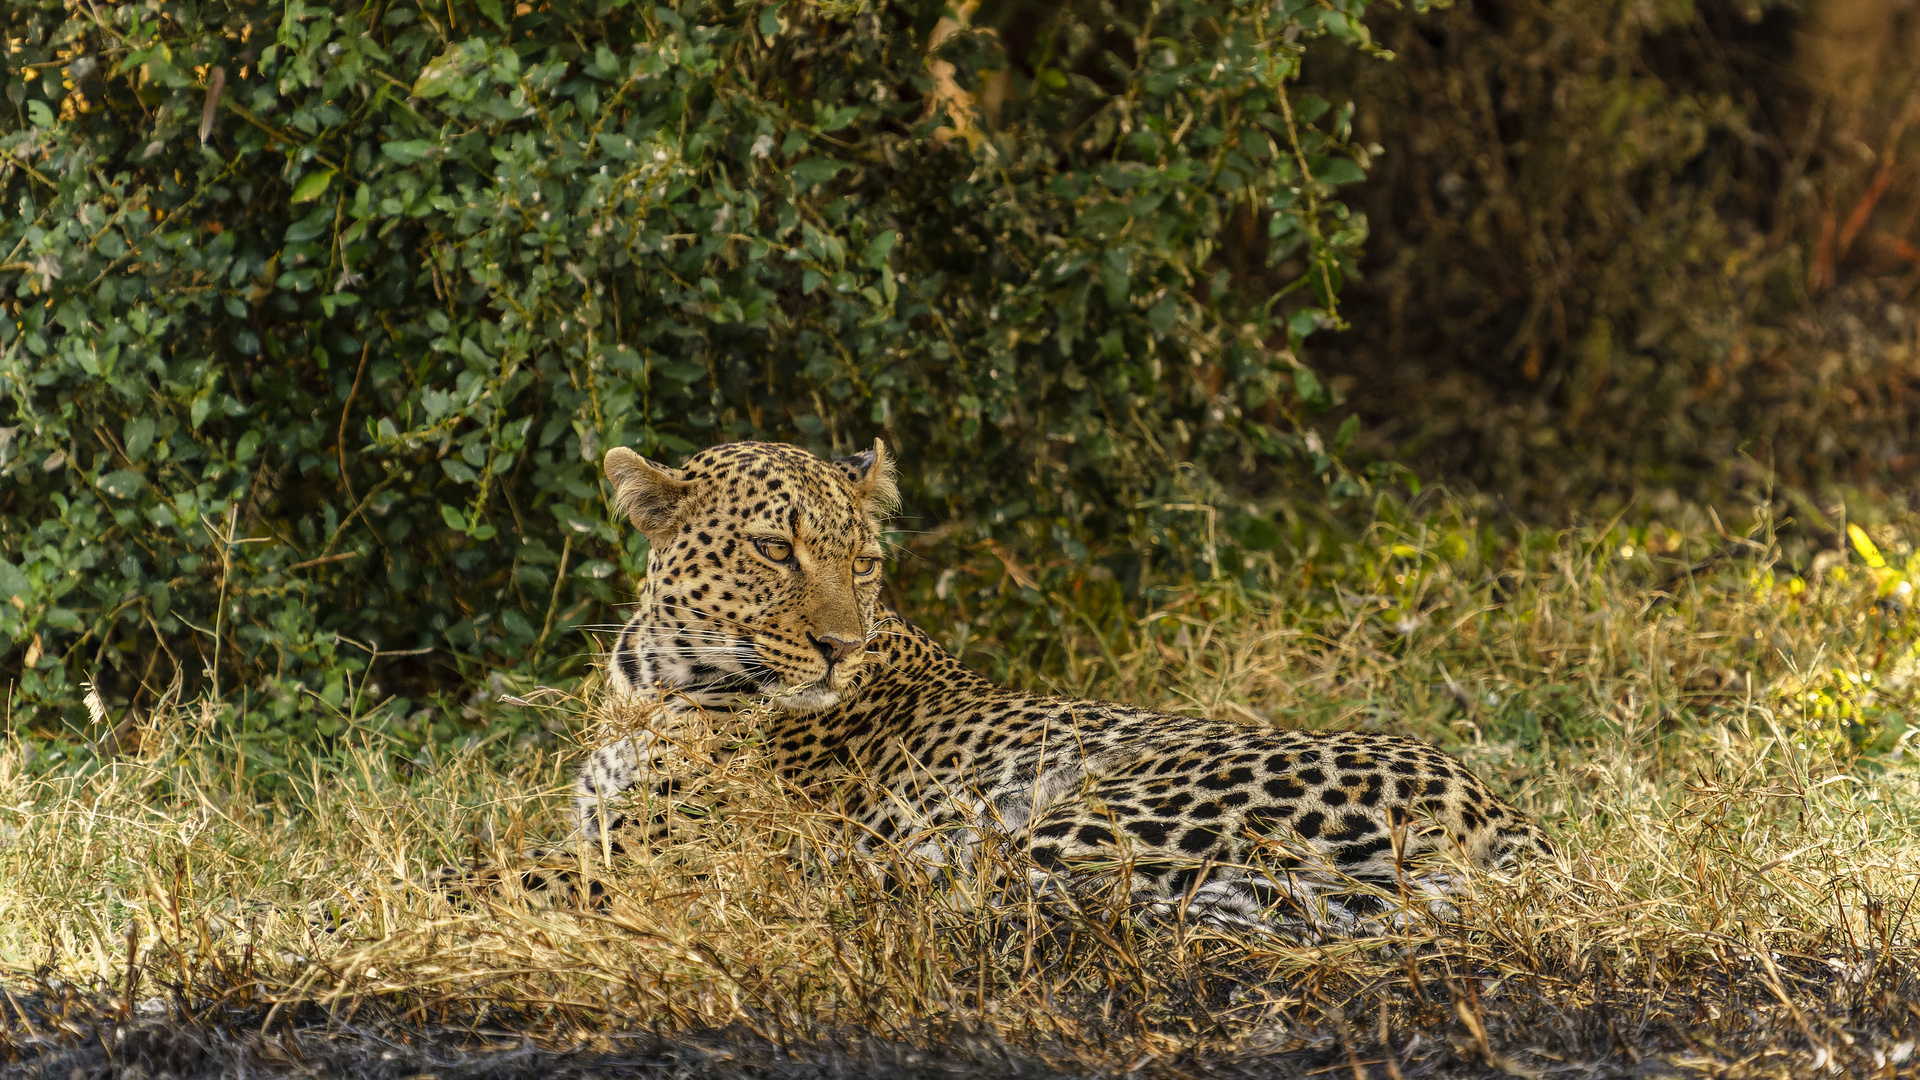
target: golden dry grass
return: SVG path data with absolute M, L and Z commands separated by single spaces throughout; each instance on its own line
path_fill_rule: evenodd
M 1196 585 L 1138 618 L 1093 585 L 1053 605 L 1073 617 L 971 658 L 1026 682 L 1259 723 L 1362 727 L 1419 734 L 1456 752 L 1541 819 L 1561 854 L 1510 876 L 1476 876 L 1455 920 L 1416 925 L 1390 937 L 1300 944 L 1139 925 L 1115 905 L 998 903 L 983 880 L 937 881 L 898 859 L 884 887 L 870 859 L 822 860 L 835 824 L 759 769 L 748 728 L 694 733 L 706 813 L 649 859 L 619 868 L 603 908 L 558 910 L 490 895 L 461 905 L 409 885 L 448 863 L 498 859 L 563 831 L 567 748 L 401 762 L 363 728 L 266 796 L 202 706 L 151 717 L 134 757 L 39 772 L 18 738 L 0 754 L 0 980 L 16 997 L 8 1038 L 71 1013 L 110 1027 L 143 1001 L 182 1024 L 218 1012 L 250 1031 L 379 1023 L 388 1032 L 536 1030 L 547 1045 L 614 1051 L 623 1031 L 805 1048 L 853 1031 L 936 1055 L 964 1034 L 1054 1069 L 1177 1073 L 1214 1067 L 1385 1076 L 1502 1071 L 1524 1074 L 1909 1075 L 1920 1065 L 1920 748 L 1904 719 L 1920 686 L 1900 527 L 1884 527 L 1848 560 L 1827 554 L 1795 576 L 1773 537 L 1723 539 L 1715 529 L 1611 529 L 1502 539 L 1454 512 L 1256 567 L 1268 586 Z M 991 617 L 993 593 L 955 588 L 937 615 L 949 628 Z M 592 739 L 594 710 L 553 694 L 531 705 Z

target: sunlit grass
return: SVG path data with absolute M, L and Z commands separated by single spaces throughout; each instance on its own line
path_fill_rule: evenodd
M 1451 510 L 1408 521 L 1383 518 L 1355 544 L 1313 546 L 1244 570 L 1258 582 L 1201 582 L 1133 610 L 1098 580 L 1059 590 L 1048 621 L 998 639 L 988 629 L 1008 609 L 998 562 L 952 576 L 925 621 L 982 665 L 1021 683 L 1258 723 L 1414 733 L 1457 753 L 1542 822 L 1560 853 L 1509 876 L 1476 876 L 1455 922 L 1415 925 L 1393 938 L 1299 944 L 1143 926 L 1092 899 L 1076 913 L 999 900 L 991 879 L 934 882 L 909 861 L 833 856 L 837 823 L 762 769 L 746 722 L 682 733 L 713 814 L 683 819 L 672 844 L 612 874 L 602 908 L 556 910 L 491 891 L 457 904 L 417 886 L 443 865 L 512 861 L 514 851 L 564 837 L 567 747 L 536 747 L 505 765 L 481 750 L 404 762 L 362 727 L 288 777 L 244 769 L 204 708 L 180 707 L 145 719 L 130 757 L 40 773 L 20 740 L 0 752 L 0 963 L 16 982 L 61 980 L 115 1001 L 128 996 L 129 942 L 138 960 L 134 997 L 286 1009 L 319 1002 L 339 1017 L 373 1006 L 390 1016 L 536 1027 L 563 1041 L 636 1028 L 671 1033 L 739 1025 L 779 1042 L 852 1027 L 911 1041 L 946 1023 L 981 1028 L 1043 1057 L 1111 1068 L 1178 1052 L 1243 1054 L 1337 1045 L 1363 1070 L 1444 1058 L 1526 1070 L 1639 1052 L 1703 1072 L 1839 1063 L 1866 1074 L 1907 1064 L 1920 1031 L 1920 772 L 1910 712 L 1920 686 L 1904 539 L 1894 527 L 1796 567 L 1768 533 L 1730 537 L 1707 525 L 1500 536 Z M 590 741 L 617 717 L 551 694 L 530 704 Z M 597 852 L 567 849 L 545 863 L 597 870 Z

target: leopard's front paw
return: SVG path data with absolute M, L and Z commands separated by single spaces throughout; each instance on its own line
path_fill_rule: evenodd
M 647 782 L 664 764 L 655 754 L 660 740 L 653 732 L 643 731 L 608 744 L 594 751 L 581 768 L 576 781 L 576 826 L 578 836 L 588 840 L 597 840 L 617 823 L 622 796 L 633 787 Z

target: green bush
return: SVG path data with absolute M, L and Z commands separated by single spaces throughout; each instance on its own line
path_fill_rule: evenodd
M 597 459 L 613 444 L 669 460 L 723 439 L 772 438 L 843 451 L 883 435 L 902 457 L 912 528 L 943 528 L 954 550 L 985 541 L 1118 560 L 1163 532 L 1214 462 L 1297 453 L 1331 478 L 1327 457 L 1297 440 L 1290 410 L 1326 399 L 1296 355 L 1303 337 L 1338 320 L 1332 305 L 1365 229 L 1332 195 L 1364 174 L 1342 108 L 1282 94 L 1307 39 L 1326 35 L 1366 48 L 1360 0 L 1007 5 L 970 14 L 934 2 L 820 3 L 457 0 L 454 4 L 20 0 L 4 7 L 6 107 L 0 109 L 0 305 L 0 677 L 32 723 L 77 718 L 75 682 L 97 678 L 111 703 L 211 685 L 242 706 L 245 729 L 303 738 L 337 731 L 344 711 L 416 712 L 420 699 L 504 667 L 553 681 L 585 670 L 585 627 L 608 622 L 645 557 L 641 537 L 605 516 Z M 1280 294 L 1250 290 L 1226 270 L 1225 245 L 1242 261 L 1293 258 L 1302 272 Z

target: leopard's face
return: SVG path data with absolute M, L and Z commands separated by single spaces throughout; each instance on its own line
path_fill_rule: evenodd
M 833 463 L 791 446 L 737 442 L 703 451 L 676 470 L 653 464 L 624 449 L 610 450 L 604 462 L 618 505 L 647 534 L 651 547 L 639 609 L 620 635 L 610 668 L 615 690 L 681 693 L 709 705 L 744 694 L 763 694 L 790 711 L 812 711 L 838 705 L 871 663 L 866 649 L 873 632 L 883 574 L 879 519 L 895 499 L 890 465 L 883 446 Z

